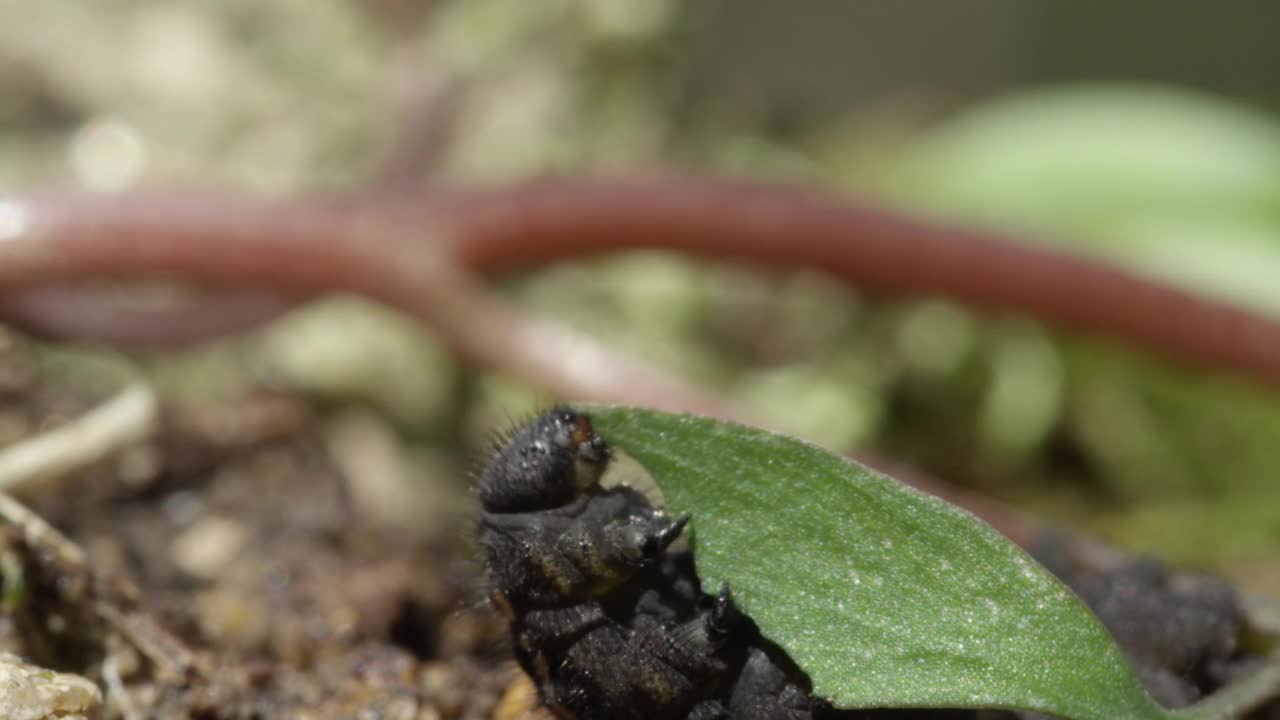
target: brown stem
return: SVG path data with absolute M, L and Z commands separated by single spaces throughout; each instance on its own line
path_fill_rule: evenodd
M 1233 371 L 1275 386 L 1280 385 L 1280 323 L 1060 251 L 1015 242 L 995 234 L 934 225 L 889 212 L 860 207 L 810 191 L 745 184 L 666 179 L 647 182 L 564 181 L 536 183 L 509 189 L 393 200 L 401 216 L 445 223 L 462 262 L 483 272 L 539 265 L 553 260 L 634 248 L 661 248 L 709 258 L 745 260 L 776 268 L 806 267 L 828 272 L 862 287 L 896 294 L 937 296 L 988 309 L 1022 313 L 1053 325 L 1120 340 L 1190 364 Z
M 267 288 L 288 295 L 348 292 L 364 295 L 410 313 L 438 332 L 454 349 L 482 365 L 504 369 L 534 380 L 561 396 L 657 406 L 727 417 L 740 416 L 717 399 L 635 363 L 555 325 L 521 317 L 458 268 L 436 226 L 377 220 L 317 203 L 262 203 L 234 197 L 199 196 L 125 197 L 60 196 L 7 201 L 10 228 L 7 239 L 0 240 L 0 291 L 71 280 L 129 277 L 157 277 L 243 288 Z
M 558 259 L 640 247 L 663 248 L 711 258 L 747 260 L 774 267 L 818 268 L 865 287 L 896 293 L 940 296 L 987 308 L 1024 313 L 1053 324 L 1122 340 L 1191 363 L 1230 370 L 1280 386 L 1280 323 L 1057 251 L 1013 243 L 994 235 L 930 225 L 794 189 L 667 179 L 645 183 L 589 181 L 544 182 L 495 191 L 459 192 L 422 191 L 323 203 L 264 204 L 201 195 L 184 199 L 136 196 L 111 199 L 75 198 L 17 203 L 41 228 L 42 243 L 7 243 L 0 261 L 0 283 L 31 284 L 54 278 L 168 273 L 183 278 L 304 293 L 354 291 L 394 303 L 434 323 L 457 324 L 456 297 L 411 285 L 411 268 L 442 263 L 442 254 L 404 243 L 368 243 L 351 236 L 357 225 L 366 240 L 390 230 L 405 240 L 406 228 L 436 228 L 426 246 L 449 251 L 467 267 L 489 273 Z M 29 253 L 44 244 L 61 249 L 56 256 L 16 274 L 15 252 Z M 490 346 L 494 334 L 458 328 L 460 348 Z M 436 272 L 434 284 L 463 283 L 459 275 Z M 517 360 L 492 348 L 478 356 Z M 468 286 L 476 306 L 492 302 Z M 521 325 L 512 322 L 512 337 L 522 337 Z M 545 357 L 533 364 L 547 368 L 552 361 Z

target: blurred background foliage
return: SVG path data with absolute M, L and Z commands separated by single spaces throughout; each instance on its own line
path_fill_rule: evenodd
M 1276 5 L 992 0 L 882 3 L 673 0 L 360 0 L 97 0 L 0 1 L 0 187 L 77 185 L 105 191 L 151 186 L 232 186 L 270 194 L 365 188 L 389 160 L 412 99 L 444 82 L 452 132 L 421 178 L 457 185 L 498 184 L 550 173 L 605 174 L 679 171 L 806 183 L 958 223 L 1008 229 L 1280 317 L 1280 134 Z M 821 275 L 696 262 L 658 253 L 636 253 L 588 263 L 567 263 L 500 280 L 502 290 L 533 311 L 560 319 L 627 352 L 713 387 L 786 429 L 835 449 L 889 455 L 1137 549 L 1228 572 L 1249 587 L 1280 591 L 1280 442 L 1280 397 L 1268 389 L 1180 368 L 1106 344 L 1055 333 L 1022 318 L 985 316 L 937 300 L 899 301 L 857 293 Z M 317 303 L 248 338 L 187 351 L 133 355 L 174 399 L 196 402 L 266 382 L 299 388 L 336 407 L 374 406 L 413 452 L 450 454 L 478 429 L 548 398 L 515 379 L 467 368 L 405 320 L 358 301 Z M 107 349 L 58 349 L 47 356 L 60 368 L 101 363 Z

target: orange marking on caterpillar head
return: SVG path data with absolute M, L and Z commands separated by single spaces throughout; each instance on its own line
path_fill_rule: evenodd
M 573 418 L 574 426 L 571 434 L 571 438 L 576 445 L 581 445 L 590 441 L 594 435 L 594 430 L 590 420 L 586 415 L 578 414 Z

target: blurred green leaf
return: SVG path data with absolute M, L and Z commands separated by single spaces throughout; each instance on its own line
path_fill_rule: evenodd
M 1037 710 L 1080 720 L 1167 718 L 1145 693 L 1107 633 L 1075 596 L 1002 536 L 969 514 L 861 466 L 795 439 L 709 419 L 628 408 L 597 407 L 589 409 L 602 436 L 634 456 L 655 477 L 674 513 L 693 513 L 691 537 L 704 587 L 711 591 L 727 580 L 740 606 L 810 675 L 816 693 L 843 707 L 1001 707 Z
M 906 203 L 959 219 L 1030 231 L 1032 237 L 1066 243 L 1140 272 L 1267 312 L 1280 314 L 1280 250 L 1280 126 L 1270 117 L 1220 100 L 1172 90 L 1116 87 L 1064 89 L 1031 93 L 992 103 L 948 121 L 913 144 L 895 174 L 894 192 Z
M 1059 233 L 1081 233 L 1072 242 L 1105 240 L 1096 233 L 1118 220 L 1176 214 L 1276 220 L 1280 204 L 1280 127 L 1269 117 L 1228 103 L 1188 93 L 1150 88 L 1085 88 L 1034 92 L 991 103 L 949 121 L 917 141 L 902 162 L 898 190 L 907 202 L 964 217 Z
M 1155 87 L 1098 86 L 1039 90 L 991 102 L 948 119 L 914 139 L 898 158 L 887 188 L 899 202 L 956 221 L 1014 230 L 1019 238 L 1056 243 L 1146 276 L 1280 318 L 1280 141 L 1280 125 L 1274 117 L 1212 96 Z M 1270 395 L 1154 365 L 1091 345 L 1065 344 L 1062 413 L 1047 426 L 1065 430 L 1115 496 L 1144 499 L 1137 511 L 1154 511 L 1160 503 L 1198 504 L 1200 520 L 1217 517 L 1230 534 L 1212 543 L 1181 543 L 1197 550 L 1196 560 L 1229 547 L 1242 549 L 1267 529 L 1235 522 L 1226 498 L 1271 486 L 1277 456 L 1272 438 L 1280 420 L 1280 407 Z M 1141 545 L 1163 536 L 1193 537 L 1182 523 L 1157 529 L 1146 523 Z M 1131 506 L 1111 511 L 1119 532 L 1132 542 Z M 1009 420 L 996 416 L 998 433 L 1008 433 Z

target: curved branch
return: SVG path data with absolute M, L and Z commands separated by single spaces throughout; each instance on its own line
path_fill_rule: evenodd
M 824 271 L 862 287 L 896 294 L 944 297 L 984 309 L 1022 313 L 1052 325 L 1118 340 L 1186 363 L 1231 371 L 1280 387 L 1280 322 L 1057 250 L 1016 242 L 1000 235 L 921 222 L 899 214 L 857 206 L 810 191 L 748 184 L 665 179 L 645 182 L 551 181 L 492 191 L 391 200 L 400 217 L 445 222 L 459 257 L 469 266 L 484 272 L 530 266 L 558 259 L 635 248 L 658 248 L 711 258 L 746 260 L 770 267 L 803 267 Z
M 109 198 L 67 195 L 7 201 L 21 222 L 0 245 L 0 292 L 69 280 L 157 277 L 235 288 L 267 288 L 290 296 L 350 292 L 387 303 L 421 319 L 457 351 L 482 365 L 507 370 L 534 380 L 561 396 L 657 406 L 727 417 L 742 416 L 718 399 L 618 355 L 553 323 L 524 318 L 489 293 L 452 260 L 436 227 L 367 218 L 331 205 L 257 202 L 234 196 L 120 196 Z
M 895 293 L 946 297 L 983 308 L 1024 313 L 1051 324 L 1121 340 L 1189 363 L 1229 370 L 1280 386 L 1280 323 L 1063 252 L 1015 243 L 996 235 L 931 225 L 886 212 L 856 207 L 808 191 L 755 185 L 665 179 L 641 183 L 590 181 L 541 182 L 501 190 L 462 192 L 426 191 L 274 205 L 216 196 L 79 198 L 14 201 L 31 222 L 15 242 L 0 244 L 0 286 L 46 282 L 54 278 L 168 273 L 186 279 L 306 293 L 357 291 L 410 310 L 437 327 L 458 322 L 459 305 L 488 306 L 494 301 L 467 285 L 468 303 L 412 284 L 431 276 L 431 286 L 470 282 L 455 273 L 423 270 L 444 263 L 448 254 L 474 271 L 493 272 L 567 258 L 632 248 L 660 248 L 712 258 L 746 260 L 773 267 L 806 267 L 825 271 L 864 287 Z M 457 327 L 460 348 L 492 345 Z M 42 248 L 51 254 L 33 266 L 17 260 Z M 400 238 L 395 243 L 362 243 L 353 233 L 369 239 L 390 233 Z M 508 354 L 490 347 L 478 356 L 514 363 Z M 522 336 L 521 324 L 512 321 L 508 338 Z M 545 356 L 536 362 L 544 373 L 555 360 Z

